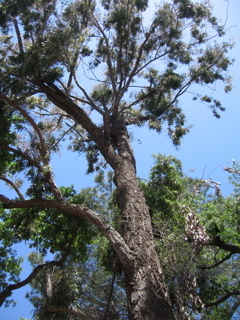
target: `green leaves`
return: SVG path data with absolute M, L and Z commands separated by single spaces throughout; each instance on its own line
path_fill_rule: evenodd
M 177 308 L 184 302 L 188 307 L 188 312 L 199 312 L 202 319 L 221 319 L 223 314 L 231 314 L 232 303 L 238 303 L 239 283 L 235 273 L 239 271 L 239 249 L 240 245 L 239 232 L 240 223 L 239 218 L 239 193 L 237 188 L 235 194 L 225 198 L 215 195 L 206 195 L 206 187 L 201 180 L 191 180 L 183 175 L 181 164 L 177 159 L 171 156 L 157 155 L 155 164 L 151 170 L 150 181 L 142 184 L 146 197 L 152 219 L 153 230 L 159 255 L 161 259 L 166 280 L 169 289 L 174 298 L 173 302 Z M 186 223 L 191 223 L 194 216 L 187 222 L 186 209 L 196 213 L 195 217 L 210 238 L 198 252 L 194 251 L 193 239 L 188 235 Z M 238 164 L 233 170 L 235 177 L 235 185 L 239 179 Z

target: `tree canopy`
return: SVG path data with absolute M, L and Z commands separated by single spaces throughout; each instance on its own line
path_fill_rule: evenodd
M 1 305 L 11 296 L 12 291 L 30 282 L 34 291 L 28 295 L 36 308 L 36 319 L 52 318 L 85 319 L 134 319 L 192 319 L 198 312 L 208 319 L 220 316 L 239 307 L 239 291 L 236 277 L 239 249 L 238 193 L 228 199 L 221 197 L 217 183 L 190 180 L 183 175 L 180 162 L 173 157 L 157 156 L 148 183 L 140 182 L 136 172 L 136 161 L 132 148 L 129 127 L 146 125 L 159 133 L 165 127 L 174 145 L 178 146 L 183 136 L 189 131 L 184 112 L 179 103 L 180 97 L 191 88 L 206 86 L 205 94 L 193 93 L 193 101 L 200 100 L 209 106 L 216 117 L 225 109 L 207 87 L 217 82 L 221 82 L 226 93 L 232 88 L 228 68 L 232 62 L 227 56 L 232 44 L 220 40 L 225 31 L 213 15 L 210 5 L 189 0 L 162 1 L 151 18 L 144 17 L 148 4 L 147 0 L 102 1 L 96 2 L 91 0 L 61 1 L 30 0 L 22 2 L 7 0 L 0 3 L 1 50 L 0 63 L 1 70 L 0 91 L 0 178 L 15 190 L 17 196 L 11 199 L 7 195 L 0 195 L 1 207 Z M 73 186 L 57 186 L 51 162 L 54 154 L 62 151 L 63 147 L 86 156 L 88 167 L 85 171 L 96 173 L 96 187 L 76 192 Z M 32 254 L 30 259 L 34 269 L 27 279 L 20 281 L 20 260 L 15 257 L 12 245 L 26 240 L 30 247 L 37 249 L 40 255 Z M 50 263 L 43 260 L 48 251 L 57 256 Z M 215 188 L 215 195 L 207 198 L 205 193 L 211 185 Z M 98 265 L 98 279 L 92 274 Z M 100 291 L 100 283 L 105 281 L 107 285 Z M 238 168 L 228 168 L 237 174 Z

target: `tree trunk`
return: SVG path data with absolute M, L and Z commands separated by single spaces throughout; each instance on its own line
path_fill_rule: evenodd
M 39 87 L 48 97 L 53 103 L 72 117 L 83 126 L 95 143 L 106 160 L 113 168 L 115 175 L 114 181 L 116 185 L 121 213 L 122 228 L 121 233 L 127 245 L 127 249 L 109 225 L 106 229 L 96 216 L 90 214 L 87 219 L 89 220 L 102 231 L 113 246 L 123 266 L 123 270 L 125 274 L 127 291 L 129 316 L 130 320 L 171 320 L 175 319 L 168 295 L 158 257 L 155 249 L 150 216 L 148 207 L 146 203 L 145 198 L 136 175 L 135 160 L 124 120 L 118 117 L 114 120 L 113 115 L 109 124 L 110 132 L 103 133 L 91 120 L 84 111 L 55 86 L 49 86 L 43 83 L 36 83 Z M 81 211 L 80 206 L 75 209 L 73 205 L 68 205 L 65 211 L 85 216 L 86 210 Z M 63 202 L 57 205 L 64 206 Z M 131 254 L 127 253 L 130 249 Z
M 115 171 L 115 182 L 117 189 L 118 203 L 121 209 L 121 232 L 134 257 L 133 264 L 128 268 L 124 265 L 128 302 L 129 318 L 132 320 L 171 320 L 175 319 L 168 295 L 158 257 L 155 248 L 149 209 L 146 203 L 144 195 L 136 175 L 134 155 L 130 145 L 126 129 L 124 128 L 118 132 L 118 136 L 116 140 L 117 149 L 121 160 L 117 164 Z

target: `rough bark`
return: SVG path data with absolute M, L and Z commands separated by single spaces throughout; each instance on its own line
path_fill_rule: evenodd
M 130 249 L 134 254 L 134 262 L 130 269 L 124 268 L 128 300 L 128 304 L 129 316 L 131 320 L 162 320 L 174 319 L 174 315 L 170 303 L 158 257 L 155 249 L 152 230 L 151 219 L 144 195 L 136 176 L 135 159 L 130 144 L 124 120 L 122 120 L 122 127 L 117 123 L 118 133 L 115 137 L 115 142 L 118 153 L 121 159 L 117 164 L 115 168 L 115 182 L 118 194 L 118 203 L 121 209 L 121 215 L 122 233 L 125 240 Z
M 110 129 L 109 135 L 93 123 L 86 113 L 58 88 L 41 82 L 37 84 L 40 90 L 47 95 L 50 100 L 58 107 L 64 111 L 80 124 L 88 133 L 91 139 L 95 142 L 106 161 L 110 164 L 114 171 L 115 177 L 114 181 L 117 189 L 119 206 L 121 210 L 121 221 L 122 227 L 119 233 L 104 222 L 98 214 L 89 209 L 79 205 L 70 204 L 59 199 L 56 201 L 38 200 L 18 201 L 12 201 L 0 196 L 0 200 L 4 203 L 6 208 L 18 208 L 35 207 L 56 208 L 71 214 L 82 216 L 91 222 L 109 241 L 116 253 L 122 265 L 125 275 L 128 300 L 129 320 L 171 320 L 175 319 L 173 310 L 171 306 L 159 260 L 155 249 L 149 210 L 145 201 L 145 198 L 136 175 L 135 159 L 131 147 L 124 119 L 120 118 L 118 113 L 111 118 Z

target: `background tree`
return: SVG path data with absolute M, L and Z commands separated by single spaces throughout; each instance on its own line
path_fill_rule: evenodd
M 227 69 L 231 61 L 225 56 L 230 44 L 225 43 L 217 44 L 213 39 L 223 35 L 223 29 L 212 15 L 208 6 L 187 0 L 161 3 L 151 21 L 146 23 L 142 16 L 147 7 L 147 1 L 103 1 L 97 5 L 91 1 L 78 1 L 62 4 L 55 1 L 31 0 L 17 6 L 15 1 L 3 1 L 0 8 L 3 46 L 1 60 L 1 107 L 5 115 L 7 134 L 0 147 L 3 155 L 4 180 L 10 181 L 9 176 L 21 172 L 28 182 L 26 195 L 22 195 L 16 182 L 12 179 L 11 184 L 18 192 L 18 200 L 0 197 L 4 209 L 13 209 L 11 215 L 18 217 L 17 209 L 27 209 L 25 215 L 32 211 L 35 223 L 41 222 L 47 226 L 46 220 L 56 215 L 65 220 L 65 214 L 74 215 L 80 225 L 80 217 L 85 219 L 108 239 L 122 266 L 126 283 L 129 319 L 165 319 L 186 318 L 185 308 L 176 309 L 163 275 L 161 259 L 157 253 L 151 219 L 146 199 L 136 175 L 136 167 L 127 127 L 147 123 L 159 132 L 163 125 L 167 125 L 169 135 L 177 146 L 181 138 L 188 130 L 185 126 L 185 116 L 178 104 L 178 98 L 194 84 L 209 85 L 220 79 L 226 84 L 225 91 L 230 89 Z M 118 218 L 119 226 L 114 228 L 93 208 L 84 206 L 77 201 L 73 203 L 56 184 L 50 163 L 52 154 L 57 151 L 65 138 L 73 150 L 86 153 L 90 172 L 108 164 L 114 172 L 113 181 L 116 187 L 116 197 L 119 210 Z M 193 239 L 197 249 L 209 239 L 196 218 L 191 220 L 196 222 L 192 229 L 199 235 Z M 209 104 L 215 116 L 219 117 L 218 111 L 224 110 L 219 101 L 207 95 L 197 97 Z M 61 262 L 70 250 L 73 239 L 60 251 L 61 240 L 56 244 L 49 242 L 49 247 L 62 253 Z M 11 293 L 11 287 L 6 287 L 2 294 L 2 301 Z M 90 87 L 88 81 L 83 82 L 83 75 L 96 82 Z M 86 234 L 83 230 L 78 230 L 79 237 Z M 40 230 L 40 247 L 44 238 Z M 43 214 L 46 218 L 41 220 Z
M 210 185 L 206 185 L 206 180 L 193 180 L 183 175 L 180 162 L 176 158 L 169 156 L 157 155 L 154 167 L 152 168 L 149 181 L 142 184 L 151 213 L 156 247 L 162 262 L 165 279 L 174 308 L 181 315 L 181 309 L 185 308 L 187 318 L 194 318 L 196 314 L 200 314 L 202 319 L 231 319 L 239 306 L 239 287 L 237 275 L 239 271 L 239 238 L 238 234 L 239 220 L 236 216 L 237 181 L 235 181 L 236 190 L 234 194 L 225 198 L 220 197 Z M 35 306 L 35 318 L 40 319 L 46 317 L 47 309 L 55 311 L 49 312 L 47 318 L 56 317 L 57 310 L 65 310 L 62 316 L 66 316 L 67 306 L 62 304 L 68 302 L 76 316 L 81 309 L 85 315 L 90 314 L 95 319 L 126 319 L 126 302 L 124 296 L 124 286 L 121 269 L 116 263 L 111 247 L 101 238 L 95 240 L 89 248 L 88 258 L 86 262 L 69 258 L 60 268 L 56 266 L 47 269 L 52 280 L 54 293 L 52 302 L 46 307 L 46 282 L 42 273 L 38 275 L 31 285 L 34 289 L 28 296 Z M 208 241 L 203 245 L 203 241 L 199 242 L 197 230 L 193 230 L 192 227 L 199 229 L 199 218 L 208 230 Z M 216 239 L 221 239 L 222 247 L 215 244 Z M 102 181 L 102 174 L 99 174 L 97 181 Z M 115 209 L 111 215 L 115 220 Z M 96 189 L 94 193 L 87 191 L 96 197 Z M 199 212 L 195 218 L 193 212 Z M 61 299 L 67 293 L 67 299 Z M 205 230 L 201 229 L 201 237 Z M 219 228 L 217 236 L 215 229 Z M 226 240 L 226 231 L 229 236 Z M 92 203 L 96 201 L 93 196 Z M 30 261 L 34 261 L 34 255 Z M 109 202 L 106 197 L 105 203 Z M 215 228 L 211 227 L 214 222 Z M 218 216 L 221 210 L 222 215 Z M 106 184 L 101 184 L 101 188 Z M 194 221 L 189 221 L 189 217 Z M 235 247 L 231 246 L 235 242 Z

